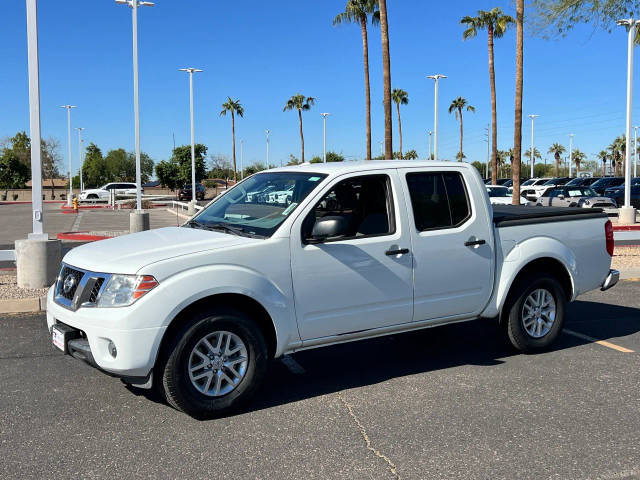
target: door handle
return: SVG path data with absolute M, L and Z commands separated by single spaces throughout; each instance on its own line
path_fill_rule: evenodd
M 409 253 L 409 249 L 407 248 L 402 248 L 404 249 L 398 249 L 388 250 L 384 253 L 388 256 L 399 255 L 407 254 Z
M 468 247 L 469 246 L 476 246 L 483 245 L 487 242 L 483 239 L 479 239 L 481 240 L 467 241 L 463 244 Z

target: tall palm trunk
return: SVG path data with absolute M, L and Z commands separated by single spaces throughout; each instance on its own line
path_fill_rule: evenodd
M 493 185 L 497 184 L 498 173 L 497 164 L 497 114 L 496 95 L 495 78 L 494 55 L 494 38 L 493 25 L 489 23 L 488 32 L 489 69 L 490 77 L 491 103 L 492 126 L 491 137 L 492 142 L 491 159 L 491 182 Z
M 560 161 L 560 157 L 559 153 L 556 152 L 554 156 L 555 158 L 556 176 L 557 177 L 561 176 L 560 175 L 559 172 Z
M 301 111 L 302 110 L 298 109 L 299 117 L 300 139 L 301 137 L 301 161 L 303 164 L 305 160 L 304 153 L 304 142 L 303 127 Z
M 400 110 L 400 105 L 401 104 L 397 103 L 397 113 L 398 121 L 399 141 L 399 149 L 400 159 L 404 158 L 403 157 L 402 142 L 402 128 Z
M 516 47 L 516 74 L 515 97 L 514 147 L 514 160 L 512 166 L 513 192 L 512 196 L 514 205 L 520 204 L 520 182 L 521 160 L 522 124 L 522 106 L 523 84 L 523 30 L 524 0 L 516 0 L 516 34 L 517 38 Z
M 463 158 L 463 117 L 462 108 L 458 108 L 458 111 L 460 119 L 460 144 L 459 157 L 459 161 L 462 162 Z
M 602 176 L 606 176 L 606 159 L 603 159 L 602 162 Z
M 385 151 L 385 159 L 393 159 L 392 134 L 391 94 L 391 84 L 390 61 L 389 45 L 388 24 L 386 0 L 379 0 L 380 25 L 382 48 L 383 72 L 384 98 L 384 111 Z
M 233 155 L 234 177 L 234 184 L 237 180 L 236 156 L 235 139 L 235 122 L 234 113 L 232 109 L 231 113 L 232 123 L 232 149 Z
M 371 109 L 370 86 L 369 69 L 368 46 L 367 18 L 361 19 L 361 24 L 363 47 L 364 71 L 366 103 L 366 159 L 369 160 L 372 158 L 371 145 Z

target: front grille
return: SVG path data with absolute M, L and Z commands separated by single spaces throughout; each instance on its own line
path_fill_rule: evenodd
M 77 270 L 68 266 L 64 266 L 62 269 L 58 279 L 57 294 L 70 301 L 73 299 L 77 289 L 84 275 L 82 271 Z M 73 278 L 73 281 L 69 279 L 70 288 L 65 289 L 65 282 L 69 278 Z
M 95 283 L 90 293 L 88 302 L 94 304 L 92 303 L 96 303 L 99 292 L 105 280 L 103 277 L 96 279 Z
M 593 206 L 593 208 L 613 208 L 614 206 L 612 204 L 608 203 L 594 203 Z

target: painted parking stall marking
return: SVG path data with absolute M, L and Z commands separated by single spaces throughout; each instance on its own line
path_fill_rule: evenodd
M 634 353 L 634 350 L 629 349 L 612 343 L 607 341 L 597 339 L 584 334 L 567 329 L 562 330 L 568 334 L 587 341 L 594 343 L 625 353 Z

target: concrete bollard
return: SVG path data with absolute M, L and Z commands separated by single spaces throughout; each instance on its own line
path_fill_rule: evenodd
M 23 239 L 21 240 L 16 240 L 15 244 L 17 271 L 17 285 L 21 288 L 44 288 L 53 285 L 59 271 L 62 258 L 61 240 L 41 240 Z
M 190 217 L 191 216 L 195 215 L 196 211 L 195 207 L 195 203 L 189 201 L 187 213 Z
M 636 223 L 636 212 L 635 208 L 631 207 L 620 207 L 619 212 L 618 223 L 622 225 L 630 225 Z
M 149 230 L 150 226 L 149 217 L 149 213 L 142 211 L 134 211 L 130 213 L 130 233 L 134 233 Z

